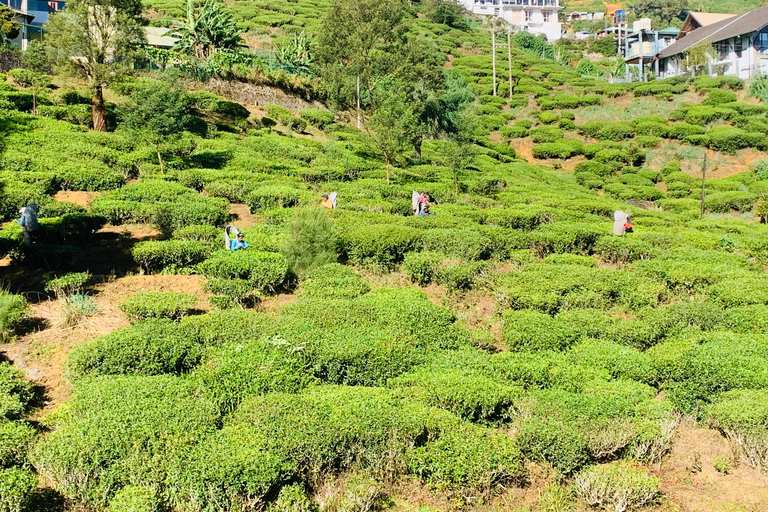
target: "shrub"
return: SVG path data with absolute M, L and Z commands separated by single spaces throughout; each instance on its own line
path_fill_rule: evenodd
M 318 506 L 312 502 L 307 495 L 303 485 L 299 483 L 288 485 L 281 488 L 276 500 L 273 504 L 270 505 L 269 512 L 316 512 Z
M 323 109 L 315 108 L 309 108 L 300 111 L 299 115 L 307 121 L 308 123 L 321 129 L 334 122 L 334 116 L 332 112 Z
M 472 288 L 476 277 L 486 268 L 486 264 L 482 262 L 468 262 L 445 266 L 438 272 L 438 281 L 449 291 L 453 291 L 468 290 Z
M 340 235 L 350 261 L 359 264 L 373 264 L 385 269 L 392 269 L 403 260 L 405 254 L 417 248 L 421 240 L 421 231 L 410 227 L 394 225 L 372 225 L 355 227 Z
M 620 263 L 624 264 L 639 260 L 649 259 L 654 255 L 655 251 L 652 245 L 644 241 L 629 237 L 614 237 L 606 236 L 599 239 L 594 246 L 594 252 L 600 256 L 605 261 L 616 264 Z
M 416 445 L 423 445 L 458 424 L 458 420 L 448 413 L 427 408 L 415 402 L 398 398 L 388 390 L 373 388 L 337 386 L 321 386 L 308 389 L 298 394 L 273 393 L 244 401 L 233 414 L 230 424 L 247 427 L 262 434 L 270 451 L 293 459 L 298 474 L 306 478 L 336 473 L 352 467 L 358 467 L 385 474 L 404 469 L 409 450 Z
M 88 375 L 119 375 L 123 374 L 154 375 L 169 373 L 179 374 L 187 371 L 198 363 L 202 354 L 202 347 L 198 340 L 190 334 L 190 329 L 165 319 L 155 319 L 135 324 L 98 338 L 88 343 L 80 345 L 70 352 L 66 365 L 68 378 L 73 381 Z
M 321 266 L 331 263 L 335 263 L 338 259 L 338 238 L 332 221 L 327 212 L 319 208 L 296 209 L 290 223 L 288 233 L 281 249 L 282 253 L 285 257 L 290 268 L 297 272 L 305 271 L 315 267 Z
M 319 267 L 307 273 L 301 285 L 301 296 L 306 297 L 337 299 L 352 299 L 370 291 L 370 285 L 349 267 L 336 263 L 331 263 Z
M 120 304 L 120 308 L 133 322 L 140 321 L 152 318 L 167 318 L 173 320 L 179 320 L 189 313 L 192 308 L 197 302 L 196 297 L 192 294 L 173 292 L 150 292 L 139 292 L 125 302 Z
M 546 314 L 535 311 L 523 310 L 521 311 L 507 311 L 503 312 L 504 330 L 504 340 L 510 350 L 517 351 L 560 350 L 565 349 L 578 338 L 579 333 L 566 324 L 559 321 Z
M 710 337 L 707 342 L 692 348 L 683 354 L 678 361 L 674 372 L 666 385 L 671 402 L 680 410 L 687 413 L 700 414 L 703 406 L 717 397 L 720 393 L 739 388 L 750 389 L 764 388 L 768 382 L 768 368 L 765 361 L 768 356 L 768 344 L 764 337 L 755 335 L 738 335 L 724 334 Z
M 623 512 L 630 509 L 636 509 L 654 502 L 658 499 L 660 481 L 658 477 L 649 475 L 647 471 L 626 462 L 617 462 L 604 465 L 592 466 L 575 475 L 573 487 L 577 496 L 591 506 L 609 507 L 617 512 Z
M 675 139 L 684 140 L 693 135 L 700 135 L 705 133 L 707 131 L 702 127 L 694 124 L 680 123 L 675 123 L 667 127 L 666 132 L 664 136 L 668 138 Z
M 589 253 L 598 239 L 604 232 L 591 224 L 581 223 L 550 223 L 542 226 L 531 232 L 531 240 L 535 249 L 539 254 L 544 255 L 555 253 Z
M 27 455 L 30 447 L 35 439 L 37 433 L 33 427 L 25 422 L 19 421 L 8 421 L 4 417 L 0 423 L 0 468 L 5 468 L 15 466 L 23 466 L 28 464 Z
M 28 313 L 27 300 L 22 296 L 13 294 L 5 290 L 0 290 L 0 341 L 6 343 L 13 338 L 15 329 Z
M 427 405 L 445 409 L 462 418 L 472 421 L 498 422 L 510 419 L 514 402 L 521 397 L 523 390 L 519 387 L 497 379 L 462 369 L 435 369 L 425 368 L 394 378 L 388 383 L 389 387 L 406 389 L 409 395 Z
M 270 186 L 263 186 L 256 189 L 247 196 L 245 201 L 249 206 L 252 213 L 259 209 L 282 208 L 286 208 L 296 206 L 299 200 L 299 195 L 298 190 L 287 186 L 272 185 Z
M 634 137 L 635 131 L 631 124 L 623 122 L 608 122 L 606 123 L 601 123 L 602 125 L 596 135 L 600 140 L 612 140 L 617 141 Z
M 26 509 L 26 505 L 29 501 L 37 486 L 37 479 L 31 472 L 18 468 L 12 468 L 4 469 L 0 468 L 0 511 L 5 512 L 19 512 Z
M 99 314 L 99 309 L 92 297 L 81 293 L 76 293 L 64 297 L 61 302 L 64 315 L 64 325 L 69 326 L 74 326 L 78 324 L 84 319 Z
M 768 444 L 766 440 L 764 425 L 768 419 L 768 408 L 766 407 L 768 395 L 765 390 L 735 390 L 723 394 L 707 407 L 706 411 L 709 416 L 711 424 L 722 432 L 729 440 L 734 448 L 743 453 L 751 466 L 763 469 L 768 468 Z
M 79 273 L 68 273 L 62 276 L 49 280 L 46 284 L 45 291 L 50 292 L 52 291 L 58 298 L 64 297 L 80 291 L 84 285 L 90 278 L 90 273 L 86 272 L 81 272 Z
M 544 124 L 552 124 L 559 120 L 561 116 L 557 113 L 544 111 L 536 113 L 536 114 L 540 122 Z
M 408 457 L 409 470 L 427 482 L 457 490 L 471 490 L 486 494 L 510 484 L 519 484 L 527 475 L 522 454 L 514 441 L 505 435 L 470 425 L 464 425 L 459 428 L 448 431 L 432 442 L 412 450 Z
M 178 240 L 188 240 L 200 242 L 217 242 L 222 235 L 222 230 L 216 227 L 209 225 L 189 225 L 180 228 L 173 232 L 173 239 Z
M 0 362 L 0 391 L 3 398 L 0 402 L 0 421 L 16 419 L 21 416 L 32 399 L 34 395 L 32 383 L 23 378 L 23 372 L 13 367 L 7 362 Z
M 559 472 L 568 475 L 576 471 L 590 461 L 587 440 L 573 425 L 567 425 L 559 421 L 541 418 L 528 418 L 519 427 L 518 443 L 523 453 L 532 460 L 536 461 L 547 462 Z
M 150 487 L 129 485 L 124 487 L 119 491 L 115 495 L 110 501 L 107 512 L 155 512 L 161 504 L 156 490 Z
M 249 249 L 235 251 L 223 250 L 215 252 L 210 258 L 200 264 L 200 270 L 207 278 L 242 279 L 247 281 L 257 292 L 273 292 L 283 284 L 287 278 L 288 266 L 284 257 L 280 254 L 264 252 Z
M 560 129 L 552 127 L 539 127 L 531 130 L 530 135 L 535 143 L 550 142 L 555 142 L 563 138 L 563 133 Z
M 749 211 L 751 210 L 756 198 L 755 194 L 748 192 L 743 192 L 736 191 L 732 192 L 724 192 L 708 194 L 705 198 L 705 206 L 708 211 L 715 213 L 728 213 L 733 210 L 740 211 Z
M 157 486 L 158 496 L 172 502 L 182 498 L 180 479 L 190 485 L 202 477 L 194 475 L 201 466 L 190 449 L 218 430 L 220 418 L 218 410 L 200 394 L 195 384 L 170 376 L 144 377 L 109 376 L 85 379 L 76 385 L 66 408 L 60 408 L 55 419 L 57 428 L 33 448 L 31 459 L 38 471 L 57 482 L 57 487 L 65 497 L 99 509 L 105 509 L 114 496 L 126 483 L 139 481 Z M 250 459 L 256 465 L 256 457 Z
M 133 246 L 131 252 L 135 262 L 139 265 L 144 272 L 151 273 L 158 272 L 164 269 L 177 270 L 191 267 L 205 260 L 211 254 L 211 246 L 207 243 L 190 240 L 170 240 L 166 241 L 150 241 L 140 242 Z
M 224 414 L 230 414 L 246 398 L 273 392 L 294 393 L 317 381 L 307 370 L 305 360 L 297 355 L 297 348 L 282 338 L 261 337 L 260 339 L 240 340 L 236 343 L 225 343 L 220 347 L 208 352 L 198 368 L 191 374 L 191 378 L 200 385 L 205 394 L 218 408 Z M 236 340 L 223 338 L 227 342 Z M 244 337 L 255 334 L 247 333 Z
M 435 252 L 426 251 L 422 252 L 410 252 L 405 255 L 403 263 L 403 269 L 412 281 L 422 286 L 426 285 L 436 280 L 440 270 L 440 262 L 445 258 L 444 254 Z
M 702 104 L 707 105 L 721 105 L 737 101 L 736 100 L 736 93 L 726 90 L 718 89 L 714 89 L 710 90 Z
M 556 142 L 539 144 L 535 146 L 532 151 L 532 155 L 536 158 L 542 159 L 551 158 L 567 159 L 582 153 L 582 143 L 579 141 L 571 139 L 562 139 Z
M 592 173 L 602 178 L 605 178 L 615 176 L 615 172 L 612 167 L 600 162 L 594 161 L 586 161 L 578 164 L 575 168 L 575 172 L 580 173 Z

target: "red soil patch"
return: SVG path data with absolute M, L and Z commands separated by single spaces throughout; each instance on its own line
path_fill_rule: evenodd
M 251 214 L 249 206 L 245 204 L 235 204 L 231 204 L 229 213 L 233 216 L 232 223 L 241 230 L 259 224 L 259 220 L 255 215 Z
M 534 144 L 531 139 L 513 139 L 510 144 L 515 151 L 518 157 L 523 158 L 526 162 L 533 163 L 537 162 L 537 159 L 532 155 L 532 151 Z
M 52 197 L 57 201 L 68 201 L 84 207 L 88 207 L 91 201 L 95 198 L 100 196 L 102 192 L 90 191 L 59 191 Z
M 661 478 L 661 491 L 684 512 L 698 512 L 702 511 L 721 512 L 739 511 L 750 512 L 765 511 L 768 507 L 768 475 L 741 462 L 729 443 L 718 432 L 711 429 L 699 428 L 689 423 L 681 426 L 670 453 L 657 467 L 651 470 Z M 732 469 L 726 474 L 718 472 L 714 465 L 715 458 L 730 459 Z

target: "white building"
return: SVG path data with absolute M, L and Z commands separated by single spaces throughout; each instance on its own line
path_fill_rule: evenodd
M 11 43 L 25 51 L 29 41 L 38 40 L 42 38 L 42 25 L 48 20 L 49 14 L 62 9 L 66 3 L 62 0 L 0 0 L 0 3 L 10 8 L 17 13 L 16 19 L 21 25 L 20 35 Z
M 695 72 L 688 56 L 690 50 L 701 46 L 712 47 L 714 55 L 709 58 L 703 71 L 711 75 L 735 76 L 744 79 L 768 74 L 768 6 L 764 6 L 740 15 L 736 15 L 708 25 L 699 27 L 684 34 L 673 44 L 659 53 L 656 57 L 659 62 L 659 77 L 664 78 Z
M 562 25 L 558 20 L 558 13 L 562 9 L 559 5 L 559 0 L 460 0 L 461 4 L 474 14 L 492 16 L 496 16 L 502 19 L 521 30 L 529 32 L 535 35 L 544 35 L 550 41 L 561 39 Z

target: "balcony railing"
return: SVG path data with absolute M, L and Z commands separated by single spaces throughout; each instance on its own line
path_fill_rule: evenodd
M 504 5 L 532 6 L 551 7 L 559 7 L 559 0 L 475 0 L 475 3 L 481 4 Z

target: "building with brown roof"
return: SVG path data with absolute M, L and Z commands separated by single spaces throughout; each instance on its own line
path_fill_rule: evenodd
M 747 79 L 760 74 L 768 74 L 768 6 L 764 6 L 742 14 L 729 17 L 695 29 L 681 36 L 675 43 L 664 49 L 654 57 L 658 60 L 659 77 L 663 78 L 696 73 L 703 71 L 711 75 L 726 75 Z M 697 62 L 691 57 L 697 48 L 708 49 L 712 46 L 705 63 Z

